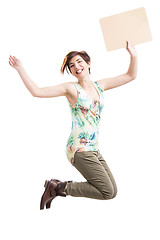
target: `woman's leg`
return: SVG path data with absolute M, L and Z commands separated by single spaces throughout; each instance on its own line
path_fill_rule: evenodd
M 101 163 L 109 176 L 111 181 L 114 188 L 114 190 L 113 199 L 117 194 L 117 186 L 114 178 L 106 162 L 100 152 L 99 150 L 98 152 L 98 158 Z
M 65 190 L 67 195 L 69 195 L 77 197 L 85 197 L 97 199 L 110 199 L 114 197 L 115 191 L 115 187 L 112 183 L 112 181 L 108 173 L 108 169 L 106 170 L 101 162 L 102 161 L 103 163 L 102 157 L 101 157 L 99 152 L 97 151 L 85 151 L 83 152 L 75 152 L 74 159 L 75 160 L 74 165 L 77 170 L 82 174 L 87 181 L 88 182 L 76 182 L 68 183 Z M 100 161 L 98 158 L 99 155 Z

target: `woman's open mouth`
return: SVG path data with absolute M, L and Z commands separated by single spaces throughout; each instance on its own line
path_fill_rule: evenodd
M 83 70 L 84 69 L 80 69 L 76 71 L 76 74 L 80 74 Z

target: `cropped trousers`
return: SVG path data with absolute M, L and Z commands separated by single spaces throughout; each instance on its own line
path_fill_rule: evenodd
M 65 191 L 67 195 L 73 196 L 76 197 L 84 197 L 96 199 L 105 200 L 111 199 L 115 197 L 117 193 L 117 188 L 116 183 L 112 174 L 106 162 L 101 154 L 99 150 L 97 151 L 91 151 L 75 152 L 74 157 L 74 161 L 73 165 L 83 176 L 86 180 L 85 182 L 71 182 L 67 183 Z

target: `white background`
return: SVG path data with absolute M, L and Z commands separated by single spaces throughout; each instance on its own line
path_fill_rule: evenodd
M 159 91 L 159 57 L 160 49 L 159 45 L 160 35 L 159 25 L 160 19 L 158 1 L 134 0 L 109 1 L 103 0 L 94 1 L 90 0 L 45 1 L 31 0 L 24 1 L 16 0 L 7 0 L 0 3 L 0 109 L 1 113 L 0 124 L 0 196 L 1 239 L 5 240 L 14 239 L 18 240 L 39 239 L 83 239 L 136 240 L 149 239 L 160 240 L 160 234 L 158 229 L 160 220 L 159 167 L 160 156 L 159 151 L 160 122 L 159 107 L 160 100 Z M 69 163 L 65 154 L 65 146 L 71 130 L 71 115 L 66 97 L 43 99 L 33 97 L 25 87 L 18 74 L 8 63 L 9 55 L 14 55 L 21 60 L 28 74 L 39 87 L 49 86 L 76 80 L 70 76 L 60 74 L 60 69 L 64 56 L 71 50 L 85 50 L 91 57 L 91 80 L 95 81 L 107 77 L 113 77 L 126 72 L 128 68 L 130 59 L 129 53 L 124 49 L 107 52 L 104 42 L 99 22 L 100 18 L 135 9 L 140 7 L 145 7 L 153 39 L 152 41 L 136 46 L 138 57 L 138 76 L 132 83 L 104 92 L 105 102 L 100 126 L 99 149 L 112 171 L 118 186 L 118 194 L 116 198 L 108 201 L 104 201 L 82 198 L 76 198 L 69 196 L 65 198 L 56 198 L 52 204 L 51 209 L 40 211 L 39 207 L 45 179 L 58 178 L 62 180 L 84 181 L 84 179 L 76 169 Z

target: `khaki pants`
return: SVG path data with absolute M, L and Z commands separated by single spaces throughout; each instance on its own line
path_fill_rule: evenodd
M 76 197 L 84 197 L 98 199 L 104 200 L 107 199 L 111 199 L 115 197 L 117 193 L 117 189 L 115 181 L 111 172 L 107 164 L 100 153 L 99 149 L 98 151 L 93 151 L 75 152 L 74 159 L 74 166 L 84 177 L 87 181 L 85 182 L 75 182 L 67 183 L 66 190 L 65 190 L 67 195 L 70 195 Z

